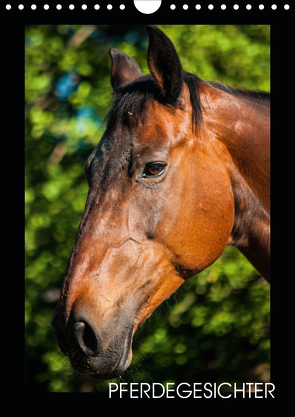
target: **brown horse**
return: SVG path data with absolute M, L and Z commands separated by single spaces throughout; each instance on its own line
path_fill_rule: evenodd
M 133 59 L 116 49 L 111 49 L 111 81 L 114 91 L 113 102 L 107 118 L 107 128 L 97 147 L 87 160 L 85 171 L 89 186 L 86 206 L 67 268 L 59 302 L 52 320 L 52 325 L 60 348 L 69 358 L 74 369 L 102 380 L 120 376 L 129 365 L 132 357 L 132 339 L 136 330 L 163 300 L 167 299 L 186 279 L 211 265 L 222 253 L 227 244 L 236 246 L 268 281 L 270 270 L 270 204 L 269 175 L 270 98 L 269 94 L 228 87 L 222 84 L 202 81 L 195 75 L 184 72 L 175 48 L 165 34 L 156 27 L 148 26 L 149 42 L 147 61 L 151 74 L 143 75 Z

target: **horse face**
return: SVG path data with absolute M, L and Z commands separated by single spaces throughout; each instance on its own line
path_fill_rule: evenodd
M 219 257 L 228 241 L 233 222 L 234 210 L 230 182 L 223 163 L 209 144 L 197 143 L 191 128 L 192 114 L 188 89 L 185 84 L 171 89 L 181 102 L 180 106 L 166 106 L 154 99 L 149 100 L 146 120 L 133 125 L 117 124 L 108 128 L 99 144 L 86 163 L 86 175 L 90 186 L 85 209 L 68 265 L 58 305 L 52 323 L 60 347 L 69 358 L 75 370 L 99 378 L 108 379 L 121 375 L 131 362 L 132 354 L 131 346 L 133 334 L 141 323 L 190 276 L 204 269 Z M 124 84 L 131 72 L 129 60 L 126 65 L 128 70 L 124 72 L 124 57 L 120 56 L 120 67 L 124 74 Z M 162 86 L 167 97 L 170 84 L 159 76 L 157 82 Z M 120 71 L 116 70 L 113 84 L 117 86 L 120 81 Z M 137 78 L 139 74 L 137 66 L 134 70 Z M 151 72 L 154 66 L 150 63 Z
M 69 262 L 60 299 L 53 322 L 61 349 L 68 355 L 74 368 L 78 371 L 100 378 L 111 378 L 122 374 L 131 361 L 131 343 L 134 332 L 161 302 L 170 296 L 183 282 L 185 278 L 199 272 L 217 259 L 223 251 L 232 227 L 233 206 L 228 180 L 225 172 L 208 150 L 194 146 L 190 132 L 190 112 L 182 110 L 182 122 L 177 114 L 173 114 L 154 101 L 150 105 L 148 122 L 138 126 L 136 131 L 120 127 L 106 133 L 86 165 L 87 176 L 90 184 L 88 198 L 76 241 Z

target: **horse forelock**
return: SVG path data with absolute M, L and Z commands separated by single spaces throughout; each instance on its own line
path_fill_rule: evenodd
M 165 100 L 158 85 L 151 74 L 147 74 L 120 86 L 114 90 L 109 108 L 104 121 L 107 128 L 111 128 L 119 124 L 125 125 L 129 127 L 136 127 L 139 121 L 144 122 L 148 116 L 148 103 L 153 99 L 160 103 L 171 110 L 175 108 L 181 109 L 183 106 L 181 100 L 172 104 Z M 188 72 L 184 72 L 184 81 L 188 88 L 190 96 L 190 102 L 192 109 L 192 130 L 196 132 L 203 125 L 202 110 L 200 95 L 202 81 L 196 76 Z

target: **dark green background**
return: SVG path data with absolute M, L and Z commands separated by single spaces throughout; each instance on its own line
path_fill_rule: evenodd
M 109 48 L 113 47 L 123 50 L 137 61 L 143 73 L 147 73 L 146 52 L 149 42 L 144 26 L 114 25 L 93 26 L 73 25 L 39 25 L 26 27 L 25 36 L 25 209 L 26 217 L 25 232 L 26 262 L 25 285 L 26 391 L 55 392 L 78 392 L 103 391 L 107 389 L 108 382 L 98 382 L 73 371 L 67 359 L 59 350 L 49 323 L 58 298 L 67 263 L 83 211 L 88 189 L 83 170 L 84 163 L 103 133 L 101 123 L 109 102 L 111 93 Z M 122 381 L 145 382 L 238 382 L 265 382 L 269 380 L 270 360 L 269 320 L 270 300 L 269 285 L 237 250 L 228 246 L 221 258 L 207 270 L 188 280 L 172 298 L 157 310 L 135 336 L 133 363 Z M 191 72 L 206 80 L 216 80 L 236 86 L 268 91 L 270 87 L 270 27 L 265 25 L 176 25 L 159 26 L 172 40 L 180 56 L 184 70 Z

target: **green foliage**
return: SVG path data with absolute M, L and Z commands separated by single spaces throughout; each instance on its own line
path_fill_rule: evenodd
M 107 386 L 107 382 L 98 382 L 74 372 L 56 344 L 50 325 L 50 321 L 58 298 L 63 276 L 83 211 L 88 190 L 83 170 L 84 163 L 103 133 L 102 121 L 111 96 L 109 48 L 115 47 L 132 56 L 139 64 L 144 74 L 148 72 L 146 61 L 147 35 L 143 26 L 120 26 L 42 25 L 26 27 L 25 82 L 25 152 L 26 158 L 25 181 L 25 226 L 26 264 L 25 281 L 26 377 L 28 391 L 74 392 L 79 391 L 104 391 Z M 178 299 L 159 308 L 135 336 L 133 364 L 125 377 L 135 381 L 176 382 L 229 382 L 266 381 L 269 376 L 269 286 L 238 251 L 229 247 L 215 264 L 195 277 L 188 279 L 172 299 Z M 165 25 L 160 27 L 174 42 L 185 70 L 196 73 L 199 77 L 208 80 L 216 79 L 229 84 L 269 91 L 270 26 L 206 25 L 184 26 Z

